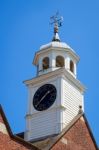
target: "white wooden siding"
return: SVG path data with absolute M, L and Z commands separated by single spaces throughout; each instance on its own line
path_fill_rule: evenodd
M 40 113 L 34 117 L 30 119 L 30 128 L 29 135 L 30 139 L 29 140 L 38 138 L 53 134 L 57 133 L 56 132 L 56 121 L 57 123 L 56 118 L 57 120 L 56 114 L 56 110 L 52 110 L 46 113 L 46 111 Z
M 63 122 L 66 126 L 78 113 L 79 109 L 79 105 L 82 105 L 83 107 L 83 96 L 77 88 L 71 83 L 70 83 L 67 81 L 63 79 L 63 104 L 65 107 L 66 108 L 63 113 Z

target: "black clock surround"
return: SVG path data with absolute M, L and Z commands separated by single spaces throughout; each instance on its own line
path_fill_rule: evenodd
M 41 86 L 36 92 L 33 97 L 33 105 L 36 110 L 39 111 L 47 110 L 48 108 L 52 106 L 55 101 L 57 95 L 57 91 L 55 86 L 52 84 L 46 84 L 42 86 Z

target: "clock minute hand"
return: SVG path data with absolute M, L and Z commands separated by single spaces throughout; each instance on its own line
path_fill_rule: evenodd
M 37 103 L 36 108 L 40 103 L 50 92 L 51 91 L 47 91 L 46 94 L 40 99 L 41 100 Z

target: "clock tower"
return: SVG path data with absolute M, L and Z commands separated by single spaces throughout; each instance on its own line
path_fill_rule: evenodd
M 35 55 L 33 62 L 33 63 L 37 68 L 37 75 L 35 78 L 28 80 L 24 81 L 28 89 L 28 102 L 26 118 L 26 123 L 25 140 L 30 141 L 35 141 L 39 139 L 42 139 L 46 137 L 55 135 L 61 133 L 65 127 L 69 124 L 78 113 L 79 111 L 79 106 L 81 106 L 83 111 L 84 111 L 84 94 L 85 88 L 80 82 L 77 78 L 77 64 L 79 60 L 79 57 L 72 48 L 65 43 L 61 42 L 58 33 L 58 29 L 61 25 L 61 18 L 58 18 L 58 16 L 51 17 L 54 21 L 54 36 L 51 42 L 45 45 L 41 46 L 39 50 Z

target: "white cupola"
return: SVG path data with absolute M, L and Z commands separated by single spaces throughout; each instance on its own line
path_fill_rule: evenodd
M 37 76 L 42 75 L 49 72 L 54 71 L 57 69 L 64 68 L 71 74 L 76 78 L 77 76 L 77 64 L 79 60 L 79 57 L 72 48 L 65 43 L 60 41 L 60 39 L 58 33 L 58 27 L 55 23 L 54 30 L 54 36 L 52 40 L 53 41 L 40 47 L 40 50 L 36 52 L 34 59 L 33 64 L 36 65 L 37 69 Z

